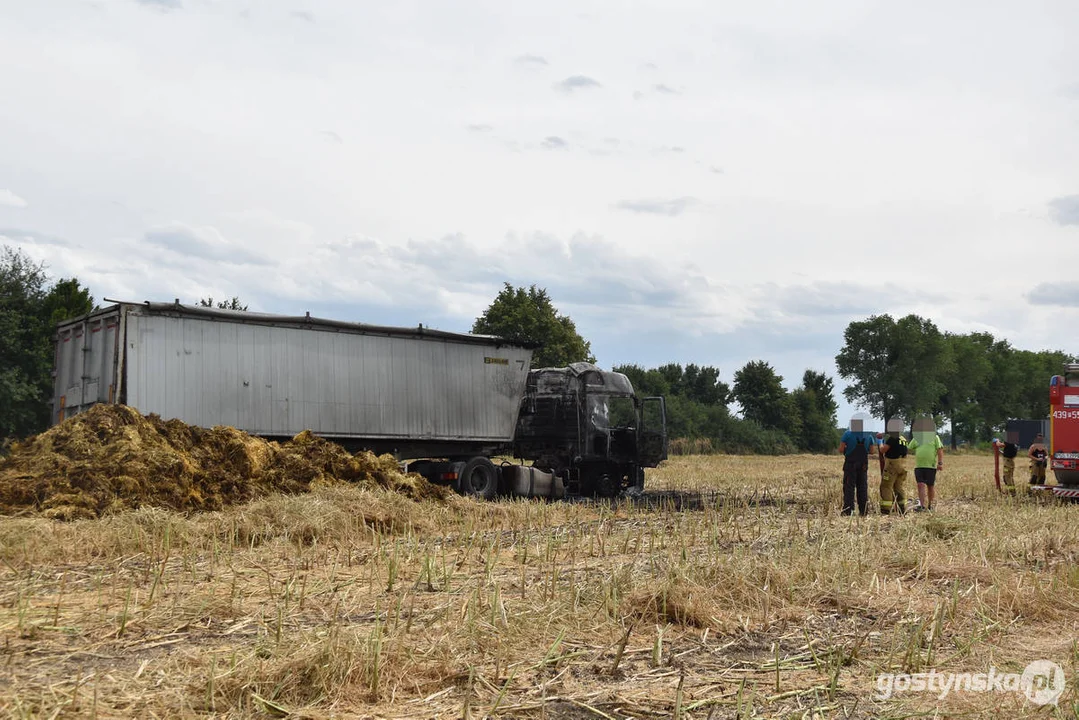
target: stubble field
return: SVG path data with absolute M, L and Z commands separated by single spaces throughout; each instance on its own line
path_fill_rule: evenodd
M 412 501 L 388 492 L 330 488 L 299 496 L 273 496 L 219 512 L 187 515 L 148 508 L 70 524 L 37 518 L 0 518 L 0 715 L 14 717 L 381 717 L 682 718 L 1077 717 L 1079 506 L 997 496 L 989 456 L 950 456 L 938 485 L 938 510 L 904 516 L 839 517 L 840 458 L 685 456 L 648 473 L 647 487 L 701 490 L 708 501 L 703 509 L 531 501 Z M 897 692 L 884 700 L 876 679 L 881 673 L 978 672 L 1018 673 L 1039 658 L 1061 665 L 1069 681 L 1057 705 L 1037 706 L 1021 692 Z M 871 507 L 878 496 L 872 471 Z

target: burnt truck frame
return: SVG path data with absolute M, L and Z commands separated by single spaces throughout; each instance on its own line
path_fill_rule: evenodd
M 629 380 L 623 373 L 604 371 L 589 363 L 576 363 L 564 368 L 537 369 L 530 372 L 518 422 L 513 454 L 562 478 L 569 492 L 612 497 L 628 489 L 643 490 L 645 467 L 655 467 L 667 457 L 668 448 L 665 425 L 665 401 L 661 396 L 638 399 Z
M 227 425 L 269 439 L 286 439 L 305 429 L 350 449 L 389 453 L 429 480 L 450 485 L 463 494 L 487 498 L 503 495 L 559 497 L 566 493 L 611 496 L 643 487 L 643 471 L 668 457 L 664 398 L 637 398 L 627 376 L 580 362 L 565 368 L 530 369 L 533 346 L 495 337 L 417 328 L 386 327 L 315 318 L 240 312 L 167 303 L 117 303 L 57 325 L 53 414 L 54 424 L 99 403 L 119 403 L 197 426 Z
M 461 494 L 492 498 L 498 494 L 559 497 L 563 494 L 615 497 L 624 492 L 637 493 L 644 491 L 644 468 L 656 467 L 669 456 L 664 397 L 637 397 L 627 376 L 582 362 L 563 368 L 530 369 L 512 446 L 494 451 L 530 462 L 534 473 L 512 464 L 495 465 L 488 456 L 458 457 L 440 461 L 425 459 L 409 463 L 407 468 L 435 482 L 452 483 Z M 529 490 L 520 489 L 527 482 Z

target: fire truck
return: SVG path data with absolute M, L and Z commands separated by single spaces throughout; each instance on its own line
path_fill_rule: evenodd
M 1053 376 L 1050 381 L 1050 435 L 1049 439 L 1050 457 L 1050 468 L 1053 472 L 1059 485 L 1069 489 L 1079 485 L 1079 364 L 1065 364 L 1062 375 Z M 1075 492 L 1079 494 L 1079 488 Z

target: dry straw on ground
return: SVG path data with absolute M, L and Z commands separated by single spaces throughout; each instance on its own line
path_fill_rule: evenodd
M 267 441 L 223 425 L 206 431 L 175 420 L 165 421 L 154 415 L 146 417 L 123 405 L 97 405 L 40 435 L 12 448 L 9 456 L 0 460 L 0 513 L 39 512 L 50 518 L 69 520 L 87 518 L 147 505 L 197 511 L 214 510 L 272 493 L 301 493 L 322 486 L 346 482 L 368 487 L 385 486 L 415 498 L 445 496 L 444 491 L 423 481 L 419 476 L 402 474 L 392 456 L 377 457 L 368 452 L 352 456 L 337 445 L 304 432 L 284 444 Z
M 0 519 L 0 715 L 19 717 L 351 717 L 744 718 L 1075 717 L 1079 607 L 1079 507 L 997 496 L 988 457 L 949 458 L 936 512 L 900 517 L 843 518 L 838 515 L 839 463 L 835 457 L 686 457 L 676 458 L 647 478 L 650 487 L 692 487 L 716 492 L 712 505 L 696 511 L 533 501 L 417 503 L 386 489 L 333 484 L 295 495 L 276 494 L 212 512 L 188 513 L 146 508 L 66 523 L 34 517 Z M 881 672 L 1018 670 L 1041 657 L 1061 663 L 1070 681 L 1058 707 L 1036 708 L 1017 693 L 954 693 L 941 700 L 922 692 L 875 699 L 875 677 Z

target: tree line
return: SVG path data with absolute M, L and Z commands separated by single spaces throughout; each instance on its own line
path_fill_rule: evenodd
M 972 442 L 987 441 L 999 433 L 1009 418 L 1047 418 L 1049 411 L 1049 379 L 1060 372 L 1065 363 L 1075 362 L 1075 357 L 1062 350 L 1031 351 L 1016 349 L 1009 342 L 982 331 L 963 334 L 940 331 L 932 321 L 913 314 L 897 319 L 885 314 L 850 323 L 844 332 L 844 347 L 835 358 L 839 375 L 850 383 L 843 393 L 850 402 L 862 405 L 877 417 L 910 419 L 921 412 L 935 415 L 939 424 L 950 421 L 953 449 L 960 439 Z
M 897 320 L 886 314 L 850 323 L 845 330 L 843 348 L 835 358 L 840 377 L 850 382 L 844 396 L 879 417 L 908 419 L 925 412 L 953 425 L 952 440 L 985 441 L 999 432 L 1007 419 L 1015 417 L 1045 418 L 1048 414 L 1048 379 L 1075 358 L 1061 350 L 1025 351 L 982 331 L 965 334 L 942 332 L 929 320 L 911 314 Z M 836 447 L 838 436 L 834 382 L 827 374 L 807 368 L 798 387 L 788 391 L 773 367 L 763 360 L 753 360 L 732 374 L 733 384 L 721 381 L 719 367 L 671 363 L 651 369 L 628 363 L 612 368 L 628 376 L 639 396 L 665 396 L 669 436 L 700 450 L 778 454 L 797 451 L 828 452 Z M 56 323 L 91 312 L 94 299 L 75 277 L 51 281 L 42 265 L 5 246 L 0 257 L 0 442 L 42 431 L 48 426 Z M 571 318 L 557 311 L 546 289 L 517 287 L 507 283 L 473 325 L 472 331 L 536 345 L 533 367 L 559 367 L 574 362 L 595 362 L 589 342 L 581 336 Z M 248 307 L 235 296 L 225 301 L 198 299 L 198 305 L 245 311 Z M 730 409 L 736 402 L 741 416 Z
M 664 396 L 666 400 L 668 436 L 678 440 L 674 446 L 675 451 L 685 444 L 692 451 L 767 454 L 833 451 L 839 443 L 833 381 L 826 374 L 809 369 L 804 372 L 801 385 L 792 391 L 786 391 L 782 378 L 767 361 L 750 361 L 733 374 L 733 387 L 721 381 L 719 369 L 712 366 L 682 365 L 673 363 L 649 369 L 632 364 L 615 366 L 612 370 L 625 374 L 630 380 L 638 396 Z M 741 418 L 731 412 L 730 403 L 737 403 L 741 409 Z

